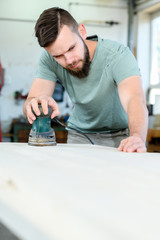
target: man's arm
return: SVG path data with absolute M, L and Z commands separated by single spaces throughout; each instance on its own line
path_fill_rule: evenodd
M 24 114 L 27 118 L 31 125 L 36 118 L 32 111 L 32 108 L 36 114 L 36 115 L 40 115 L 40 111 L 38 107 L 38 103 L 40 103 L 42 105 L 42 109 L 45 115 L 46 114 L 48 113 L 48 106 L 50 106 L 53 110 L 53 114 L 52 112 L 51 118 L 55 118 L 54 117 L 59 115 L 59 109 L 58 105 L 54 100 L 52 97 L 53 93 L 55 88 L 56 82 L 51 82 L 53 81 L 43 79 L 35 78 L 31 87 L 30 91 L 26 100 L 24 104 L 23 109 Z
M 145 143 L 147 134 L 148 124 L 148 111 L 146 107 L 145 99 L 142 87 L 141 80 L 140 76 L 133 76 L 123 80 L 118 86 L 118 90 L 121 103 L 128 116 L 129 129 L 129 133 L 130 133 L 129 137 L 121 141 L 121 142 L 118 149 L 119 151 L 130 152 L 146 152 L 146 148 Z

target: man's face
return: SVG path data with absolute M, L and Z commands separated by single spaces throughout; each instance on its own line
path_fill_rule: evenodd
M 74 32 L 72 32 L 70 28 L 64 25 L 61 30 L 55 42 L 52 43 L 52 44 L 45 48 L 48 52 L 61 66 L 65 68 L 68 72 L 76 77 L 81 78 L 86 77 L 89 73 L 90 65 L 90 61 L 89 50 L 81 36 Z

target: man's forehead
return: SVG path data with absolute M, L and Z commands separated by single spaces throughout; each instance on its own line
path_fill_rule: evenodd
M 55 47 L 49 51 L 53 52 L 52 53 L 53 58 L 54 57 L 65 54 L 66 52 L 70 50 L 70 49 L 76 45 L 76 43 L 74 40 L 73 44 L 71 41 L 68 45 L 68 43 L 65 43 L 62 45 L 59 44 L 59 47 Z
M 71 29 L 65 25 L 64 25 L 60 31 L 59 36 L 58 34 L 57 38 L 54 43 L 53 43 L 48 47 L 46 47 L 46 50 L 50 52 L 51 51 L 53 56 L 57 55 L 60 55 L 64 53 L 69 50 L 72 46 L 76 44 L 78 35 L 75 32 L 71 31 Z

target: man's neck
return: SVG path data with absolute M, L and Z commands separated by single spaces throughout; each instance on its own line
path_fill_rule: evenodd
M 88 48 L 90 57 L 90 60 L 91 62 L 93 58 L 95 53 L 96 47 L 98 42 L 97 41 L 85 40 L 85 42 Z

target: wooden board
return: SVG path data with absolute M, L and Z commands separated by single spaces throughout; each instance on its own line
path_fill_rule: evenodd
M 95 240 L 99 239 L 104 240 L 143 240 L 160 239 L 160 225 L 159 221 L 160 211 L 160 153 L 128 153 L 118 152 L 115 148 L 87 145 L 59 144 L 53 147 L 37 147 L 29 146 L 25 143 L 0 143 L 0 220 L 19 237 L 26 240 L 88 240 Z

